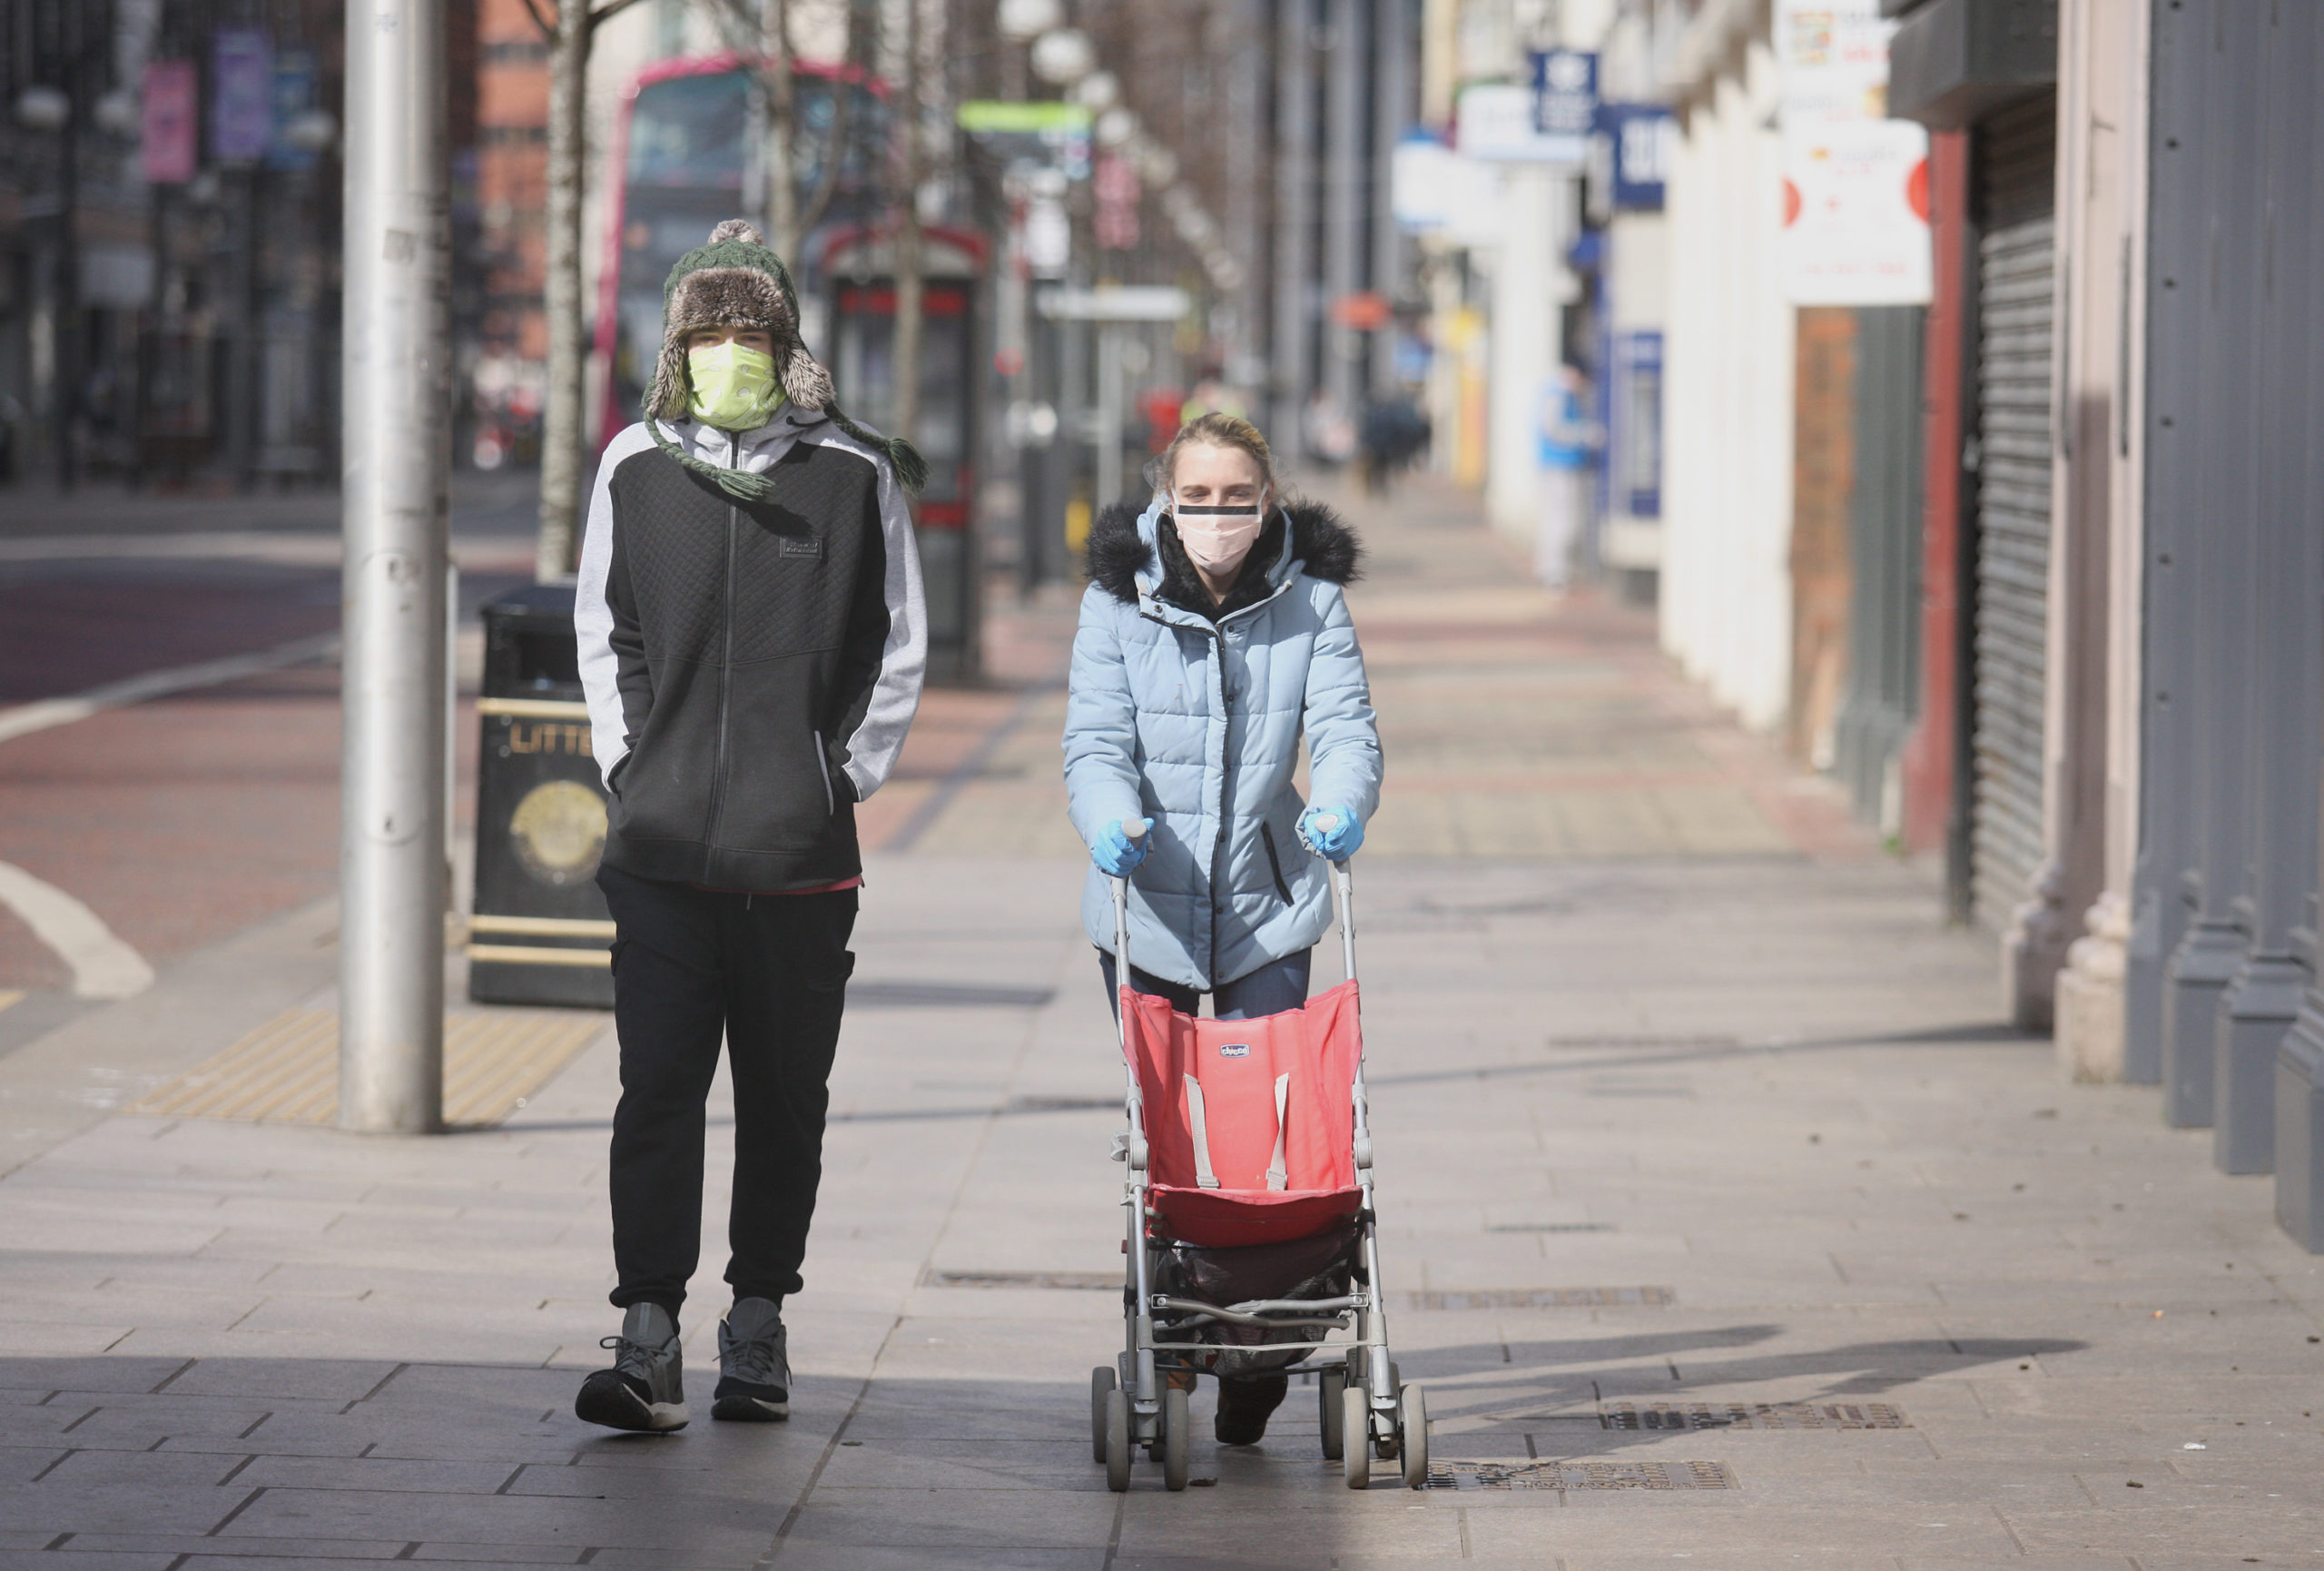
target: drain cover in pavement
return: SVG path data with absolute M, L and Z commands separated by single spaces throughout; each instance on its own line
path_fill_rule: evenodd
M 930 1270 L 922 1274 L 921 1286 L 983 1289 L 1021 1289 L 1067 1290 L 1119 1290 L 1125 1283 L 1121 1273 L 1019 1270 Z
M 1900 1410 L 1888 1404 L 1836 1404 L 1787 1403 L 1767 1404 L 1649 1404 L 1642 1408 L 1630 1403 L 1610 1403 L 1600 1411 L 1601 1428 L 1616 1430 L 1664 1430 L 1724 1428 L 1851 1430 L 1910 1428 Z
M 1488 1226 L 1485 1230 L 1491 1233 L 1535 1233 L 1569 1234 L 1610 1232 L 1615 1230 L 1611 1225 L 1596 1223 L 1506 1223 Z
M 1409 1295 L 1413 1307 L 1423 1309 L 1462 1310 L 1466 1309 L 1640 1306 L 1668 1306 L 1675 1302 L 1675 1295 L 1669 1287 L 1643 1286 L 1421 1292 Z
M 1691 1490 L 1730 1489 L 1736 1487 L 1732 1472 L 1720 1462 L 1482 1462 L 1454 1461 L 1431 1463 L 1426 1488 L 1459 1490 Z

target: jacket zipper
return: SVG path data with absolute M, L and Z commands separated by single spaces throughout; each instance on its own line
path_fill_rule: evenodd
M 1258 826 L 1276 889 L 1285 905 L 1293 904 L 1293 897 L 1285 876 L 1269 825 L 1263 819 Z
M 728 509 L 722 662 L 720 675 L 719 714 L 713 776 L 709 841 L 704 849 L 705 874 L 709 874 L 723 820 L 723 802 L 726 771 L 734 597 L 734 582 L 738 527 L 738 509 L 731 500 Z M 730 433 L 730 469 L 739 469 L 739 433 Z

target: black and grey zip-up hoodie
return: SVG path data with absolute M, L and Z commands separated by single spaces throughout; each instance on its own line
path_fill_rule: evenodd
M 876 791 L 892 769 L 920 699 L 927 651 L 921 576 L 909 512 L 886 454 L 850 437 L 822 413 L 787 406 L 765 425 L 736 435 L 690 420 L 661 421 L 664 435 L 704 462 L 774 476 L 770 500 L 738 501 L 660 449 L 644 422 L 622 431 L 602 455 L 580 559 L 576 606 L 580 671 L 591 716 L 593 746 L 611 798 L 604 861 L 630 874 L 733 890 L 773 892 L 828 886 L 862 872 L 852 805 Z

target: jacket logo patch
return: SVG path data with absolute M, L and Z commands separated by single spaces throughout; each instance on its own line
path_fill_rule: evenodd
M 1219 1049 L 1221 1056 L 1226 1058 L 1243 1058 L 1249 1056 L 1250 1049 L 1249 1044 L 1224 1044 Z
M 821 538 L 811 536 L 785 536 L 779 537 L 779 558 L 798 558 L 819 559 L 822 554 Z

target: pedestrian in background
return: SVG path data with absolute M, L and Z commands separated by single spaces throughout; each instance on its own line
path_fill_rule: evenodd
M 730 1060 L 736 1120 L 728 1268 L 734 1305 L 721 1325 L 714 1418 L 763 1420 L 787 1418 L 790 1378 L 782 1302 L 795 1290 L 818 1188 L 830 1072 L 841 1026 L 862 869 L 853 810 L 891 771 L 919 701 L 927 647 L 921 578 L 904 491 L 925 473 L 908 444 L 881 440 L 839 412 L 829 376 L 800 343 L 796 297 L 785 267 L 748 223 L 730 220 L 675 264 L 665 285 L 665 331 L 643 421 L 616 436 L 601 459 L 579 566 L 576 618 L 595 749 L 611 801 L 599 881 L 615 924 L 613 963 L 621 1076 L 609 1167 L 619 1330 L 613 1366 L 587 1377 L 576 1401 L 582 1419 L 627 1430 L 668 1430 L 687 1423 L 677 1321 L 699 1254 L 707 1096 L 724 1042 Z
M 1600 437 L 1587 411 L 1588 382 L 1579 368 L 1562 364 L 1541 400 L 1538 453 L 1540 501 L 1536 537 L 1535 572 L 1543 586 L 1562 589 L 1571 579 L 1576 551 L 1591 509 L 1590 464 Z
M 1093 856 L 1082 908 L 1110 999 L 1118 1003 L 1111 877 L 1128 877 L 1133 987 L 1192 1015 L 1206 993 L 1216 1018 L 1250 1018 L 1301 1007 L 1308 996 L 1312 950 L 1332 921 L 1332 894 L 1323 862 L 1354 855 L 1378 800 L 1383 760 L 1363 657 L 1342 590 L 1357 574 L 1361 550 L 1354 533 L 1322 505 L 1279 499 L 1267 443 L 1246 420 L 1212 413 L 1186 426 L 1154 466 L 1155 497 L 1143 513 L 1109 509 L 1088 540 L 1089 576 L 1073 651 L 1064 752 L 1069 814 Z M 1223 1444 L 1256 1444 L 1287 1388 L 1283 1374 L 1223 1379 L 1215 1434 Z M 1294 781 L 1303 734 L 1310 755 L 1311 801 L 1303 803 Z

